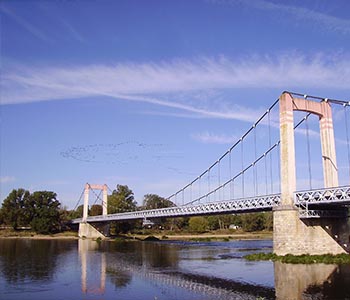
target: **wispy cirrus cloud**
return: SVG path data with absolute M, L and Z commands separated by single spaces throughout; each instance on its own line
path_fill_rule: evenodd
M 14 182 L 16 179 L 15 177 L 11 176 L 3 176 L 1 177 L 0 178 L 0 183 L 2 183 L 2 184 Z
M 310 23 L 311 22 L 316 25 L 318 30 L 320 27 L 330 32 L 336 32 L 344 34 L 350 34 L 350 20 L 346 19 L 339 18 L 325 13 L 320 11 L 313 10 L 300 6 L 287 5 L 282 1 L 274 2 L 263 0 L 252 0 L 248 1 L 238 0 L 217 1 L 213 0 L 212 2 L 216 3 L 225 4 L 238 4 L 254 8 L 254 9 L 275 12 L 279 14 L 284 14 L 290 16 L 293 20 L 306 22 Z
M 216 134 L 208 132 L 204 132 L 200 133 L 192 134 L 191 136 L 193 139 L 203 143 L 210 144 L 231 144 L 237 140 L 238 139 L 237 137 L 233 135 L 229 136 L 224 134 Z
M 2 104 L 10 104 L 101 96 L 105 96 L 127 101 L 142 102 L 172 109 L 173 113 L 179 115 L 183 112 L 196 116 L 203 117 L 235 119 L 252 122 L 259 116 L 261 112 L 235 105 L 234 99 L 218 101 L 216 95 L 211 95 L 211 91 L 235 88 L 278 88 L 282 90 L 295 87 L 326 87 L 342 89 L 347 89 L 350 85 L 350 61 L 347 55 L 333 55 L 319 54 L 309 57 L 293 53 L 287 53 L 275 57 L 263 56 L 248 57 L 240 60 L 229 59 L 225 57 L 217 58 L 204 58 L 193 60 L 176 60 L 157 63 L 121 63 L 113 65 L 58 66 L 42 67 L 15 65 L 9 65 L 4 70 L 1 83 L 2 93 Z
M 53 41 L 51 37 L 50 37 L 40 29 L 32 24 L 32 23 L 26 20 L 17 14 L 7 7 L 6 7 L 3 2 L 1 6 L 0 4 L 0 11 L 4 13 L 4 15 L 8 16 L 24 29 L 32 35 L 41 40 L 47 42 L 51 42 Z

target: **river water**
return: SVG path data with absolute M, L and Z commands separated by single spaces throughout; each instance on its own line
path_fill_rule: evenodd
M 247 262 L 242 258 L 245 254 L 262 251 L 267 252 L 272 251 L 272 241 L 261 240 L 220 242 L 144 242 L 135 241 L 126 242 L 79 240 L 0 239 L 0 300 L 20 299 L 53 300 L 85 299 L 90 300 L 126 299 L 154 300 L 191 299 L 195 300 L 262 299 L 350 299 L 350 265 L 339 266 L 318 264 L 310 265 L 297 265 L 268 262 Z

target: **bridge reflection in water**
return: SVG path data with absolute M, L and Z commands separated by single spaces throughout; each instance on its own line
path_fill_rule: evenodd
M 121 248 L 116 252 L 104 252 L 104 247 L 114 247 L 116 243 L 109 242 L 99 243 L 89 240 L 79 240 L 79 254 L 81 262 L 81 284 L 82 292 L 87 295 L 98 295 L 102 298 L 106 288 L 106 278 L 110 276 L 114 284 L 118 287 L 126 287 L 133 277 L 157 286 L 164 286 L 170 289 L 181 289 L 212 298 L 213 297 L 226 300 L 233 299 L 255 299 L 259 298 L 266 299 L 314 299 L 314 293 L 321 293 L 324 286 L 328 286 L 332 283 L 332 279 L 339 269 L 337 265 L 314 264 L 310 265 L 294 264 L 286 264 L 279 262 L 274 262 L 274 282 L 275 288 L 269 286 L 257 285 L 232 279 L 218 277 L 214 271 L 213 276 L 185 271 L 178 267 L 179 258 L 176 251 L 165 251 L 168 245 L 149 243 L 128 243 L 127 248 L 123 249 L 124 246 L 116 245 Z M 132 249 L 127 249 L 130 245 Z

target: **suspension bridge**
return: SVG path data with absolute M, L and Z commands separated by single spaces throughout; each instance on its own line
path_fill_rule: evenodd
M 289 253 L 300 254 L 350 253 L 350 232 L 348 222 L 348 207 L 350 203 L 350 149 L 349 136 L 350 126 L 349 101 L 324 98 L 289 92 L 284 92 L 230 148 L 198 176 L 167 198 L 174 205 L 167 208 L 144 210 L 113 214 L 107 214 L 108 185 L 94 185 L 86 184 L 84 191 L 84 200 L 83 217 L 72 221 L 79 224 L 79 235 L 89 237 L 94 236 L 94 230 L 91 224 L 97 224 L 138 219 L 149 220 L 157 218 L 240 213 L 267 211 L 273 211 L 274 221 L 274 253 L 282 255 Z M 102 203 L 103 209 L 102 216 L 88 216 L 89 194 L 91 190 L 99 190 L 103 195 Z M 334 126 L 334 119 L 337 119 L 337 127 Z

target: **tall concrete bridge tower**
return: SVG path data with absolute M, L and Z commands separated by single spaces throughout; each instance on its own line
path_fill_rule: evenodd
M 306 253 L 313 254 L 324 254 L 328 253 L 337 254 L 346 252 L 341 245 L 347 245 L 349 241 L 346 218 L 337 219 L 333 218 L 319 219 L 300 219 L 298 210 L 294 203 L 294 193 L 296 190 L 296 170 L 295 155 L 294 132 L 294 122 L 293 111 L 304 111 L 318 116 L 320 124 L 320 132 L 323 166 L 324 188 L 338 187 L 338 172 L 336 158 L 332 113 L 331 107 L 327 100 L 321 102 L 317 102 L 300 98 L 294 98 L 290 94 L 285 92 L 280 97 L 280 150 L 281 172 L 281 202 L 279 206 L 275 207 L 273 212 L 274 218 L 274 252 L 279 255 L 284 255 L 290 253 L 297 255 Z

